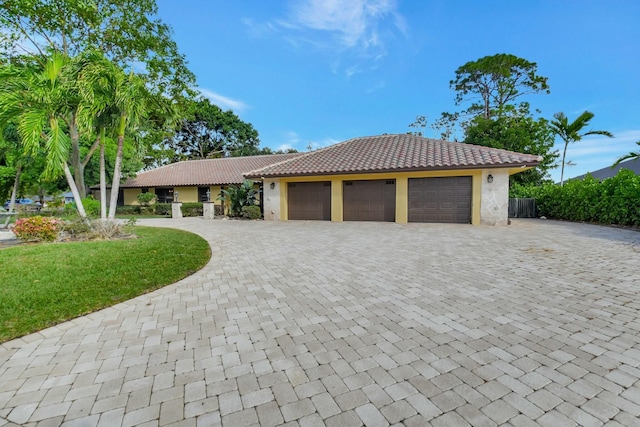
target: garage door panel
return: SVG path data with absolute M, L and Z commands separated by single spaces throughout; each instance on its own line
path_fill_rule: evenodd
M 466 177 L 453 177 L 421 178 L 409 179 L 408 222 L 436 222 L 459 223 L 471 223 L 472 177 Z
M 288 183 L 288 218 L 291 220 L 331 220 L 331 182 L 298 182 L 298 183 Z
M 346 221 L 395 221 L 395 180 L 366 180 L 364 181 L 345 181 L 343 185 L 343 219 Z

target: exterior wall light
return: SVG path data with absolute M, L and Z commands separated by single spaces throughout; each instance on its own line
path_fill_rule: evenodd
M 275 188 L 275 182 L 272 182 L 270 185 L 270 189 L 274 190 L 273 189 Z
M 488 183 L 492 183 L 494 178 L 493 179 L 493 175 L 489 174 L 487 177 L 487 181 Z

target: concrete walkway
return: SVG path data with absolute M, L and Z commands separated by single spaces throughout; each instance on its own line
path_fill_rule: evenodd
M 450 426 L 538 425 L 549 426 L 638 426 L 640 413 L 640 233 L 612 228 L 537 220 L 520 220 L 508 227 L 415 224 L 210 221 L 188 218 L 183 220 L 143 220 L 142 224 L 182 228 L 206 237 L 214 252 L 210 263 L 195 275 L 157 291 L 0 346 L 0 426 L 246 426 L 251 425 L 350 426 L 365 425 Z

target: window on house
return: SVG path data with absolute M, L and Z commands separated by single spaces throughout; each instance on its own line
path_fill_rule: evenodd
M 173 202 L 174 192 L 173 188 L 156 188 L 156 192 L 157 200 L 160 203 L 169 203 Z
M 200 202 L 214 201 L 212 200 L 215 199 L 215 195 L 210 193 L 210 195 L 211 199 L 209 201 L 207 195 L 207 191 L 211 192 L 210 191 L 210 187 L 198 187 L 198 198 Z

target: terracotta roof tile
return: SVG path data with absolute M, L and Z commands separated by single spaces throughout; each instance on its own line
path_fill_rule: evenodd
M 140 173 L 134 178 L 128 180 L 119 187 L 124 188 L 159 187 L 221 185 L 237 184 L 242 183 L 244 179 L 243 174 L 270 165 L 294 158 L 303 154 L 293 153 L 242 157 L 235 157 L 185 161 L 171 164 Z
M 267 177 L 313 175 L 397 171 L 447 169 L 460 169 L 498 167 L 535 166 L 543 159 L 539 156 L 519 153 L 470 144 L 442 141 L 405 134 L 396 134 L 354 138 L 277 164 L 270 165 L 246 174 L 247 177 Z

